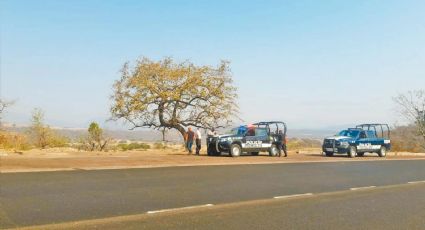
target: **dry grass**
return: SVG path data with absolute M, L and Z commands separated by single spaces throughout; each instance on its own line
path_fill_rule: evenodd
M 425 143 L 423 138 L 417 135 L 416 128 L 413 126 L 400 126 L 393 129 L 391 135 L 392 147 L 393 151 L 402 152 L 412 152 L 414 153 L 425 152 Z
M 0 171 L 5 172 L 31 171 L 68 170 L 85 169 L 83 170 L 96 169 L 135 168 L 200 165 L 218 165 L 241 164 L 258 164 L 281 163 L 307 162 L 311 161 L 315 162 L 338 161 L 369 160 L 377 160 L 400 159 L 412 158 L 411 154 L 407 157 L 405 153 L 397 156 L 391 155 L 386 158 L 380 158 L 375 154 L 368 154 L 364 157 L 360 158 L 352 159 L 345 156 L 328 157 L 324 157 L 321 153 L 320 149 L 314 148 L 308 148 L 295 151 L 293 150 L 289 151 L 289 157 L 269 157 L 267 153 L 260 153 L 260 156 L 244 156 L 233 158 L 226 155 L 219 157 L 210 157 L 206 155 L 205 148 L 201 152 L 201 156 L 189 155 L 181 145 L 170 145 L 165 149 L 149 149 L 141 151 L 137 150 L 126 151 L 92 152 L 80 151 L 70 148 L 57 148 L 42 150 L 35 150 L 25 151 L 21 154 L 9 152 L 7 156 L 1 156 L 1 160 Z M 425 154 L 414 157 L 413 158 L 420 158 L 425 159 Z

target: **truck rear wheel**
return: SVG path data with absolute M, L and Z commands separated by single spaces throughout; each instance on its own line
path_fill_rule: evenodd
M 232 144 L 230 150 L 230 155 L 233 157 L 237 157 L 241 155 L 242 150 L 240 145 L 236 144 Z
M 381 146 L 381 147 L 378 153 L 379 157 L 386 157 L 386 154 L 387 150 L 385 146 Z
M 335 154 L 332 152 L 325 152 L 325 154 L 327 157 L 331 157 Z
M 279 150 L 275 144 L 273 144 L 270 149 L 269 152 L 269 156 L 273 156 L 273 157 L 278 155 L 279 151 Z
M 354 146 L 350 146 L 348 153 L 348 155 L 351 159 L 352 158 L 356 157 L 357 153 L 357 148 Z

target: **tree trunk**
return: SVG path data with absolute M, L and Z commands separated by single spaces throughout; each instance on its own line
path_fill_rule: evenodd
M 161 131 L 162 135 L 162 142 L 165 142 L 165 132 L 166 132 L 165 128 Z
M 422 136 L 424 140 L 424 142 L 422 146 L 424 150 L 425 148 L 425 135 L 422 135 Z
M 183 140 L 185 140 L 184 139 L 186 132 L 185 128 L 181 125 L 176 122 L 166 122 L 164 119 L 164 103 L 160 103 L 158 107 L 158 116 L 160 123 L 163 128 L 173 128 L 179 131 L 182 136 Z M 174 115 L 173 120 L 175 120 L 175 113 Z
M 107 146 L 108 142 L 108 140 L 105 140 L 103 144 L 102 145 L 100 141 L 99 143 L 100 149 L 100 151 L 104 151 L 106 146 Z
M 177 125 L 174 127 L 173 128 L 178 130 L 182 136 L 183 141 L 185 141 L 185 137 L 186 131 L 184 127 L 180 125 Z

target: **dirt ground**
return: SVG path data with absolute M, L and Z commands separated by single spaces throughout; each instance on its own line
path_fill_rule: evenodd
M 171 147 L 167 149 L 152 149 L 141 151 L 94 152 L 89 152 L 79 151 L 72 149 L 61 149 L 33 150 L 20 153 L 13 153 L 0 150 L 0 173 L 15 172 L 47 171 L 64 170 L 81 170 L 104 169 L 137 168 L 180 166 L 215 165 L 250 164 L 281 163 L 310 162 L 327 162 L 334 161 L 375 160 L 410 159 L 425 159 L 425 153 L 420 154 L 400 153 L 391 153 L 385 158 L 380 158 L 375 154 L 366 154 L 365 157 L 358 157 L 354 159 L 349 158 L 344 155 L 331 157 L 326 157 L 322 155 L 320 149 L 306 149 L 295 151 L 289 151 L 288 157 L 269 157 L 267 153 L 260 153 L 260 156 L 252 156 L 248 155 L 235 158 L 230 157 L 226 155 L 215 157 L 207 156 L 205 151 L 202 151 L 200 156 L 190 155 L 179 147 Z

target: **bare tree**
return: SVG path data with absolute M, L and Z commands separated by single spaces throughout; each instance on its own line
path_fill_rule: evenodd
M 51 138 L 51 134 L 52 134 L 51 130 L 44 122 L 44 113 L 41 109 L 37 108 L 35 108 L 32 114 L 31 125 L 29 129 L 30 134 L 34 140 L 37 147 L 44 149 L 45 148 L 49 145 L 49 139 Z
M 394 100 L 400 107 L 400 111 L 403 116 L 409 121 L 413 123 L 416 127 L 418 135 L 422 137 L 424 141 L 424 148 L 425 146 L 425 90 L 418 90 L 414 91 L 410 91 L 404 94 L 401 94 L 394 98 Z
M 111 107 L 112 119 L 116 120 L 123 119 L 132 125 L 132 128 L 143 127 L 158 129 L 166 128 L 179 130 L 183 138 L 186 131 L 185 127 L 191 126 L 208 129 L 228 126 L 236 115 L 238 108 L 236 104 L 236 89 L 233 85 L 228 62 L 222 61 L 217 68 L 206 66 L 197 66 L 188 61 L 176 64 L 170 57 L 156 62 L 145 58 L 139 59 L 134 67 L 130 67 L 128 63 L 124 64 L 121 77 L 113 86 L 114 92 L 112 97 L 113 103 Z
M 52 129 L 45 123 L 44 118 L 44 114 L 43 110 L 39 108 L 35 108 L 32 114 L 31 125 L 28 130 L 28 133 L 36 146 L 42 149 L 49 147 L 64 147 L 68 145 L 69 141 L 67 137 L 60 135 Z
M 2 125 L 2 120 L 4 113 L 8 107 L 9 107 L 15 103 L 12 101 L 6 101 L 0 98 L 0 128 Z

